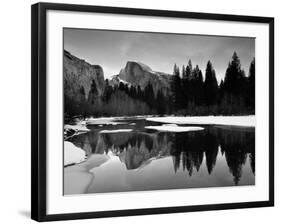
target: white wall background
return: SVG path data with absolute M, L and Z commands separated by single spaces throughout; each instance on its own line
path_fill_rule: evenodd
M 0 69 L 0 119 L 1 123 L 0 130 L 0 175 L 0 223 L 36 223 L 30 219 L 30 112 L 30 6 L 37 1 L 13 0 L 9 1 L 2 1 L 0 18 Z M 97 223 L 105 224 L 120 223 L 124 224 L 139 223 L 197 223 L 236 223 L 278 223 L 281 216 L 281 199 L 280 194 L 281 180 L 280 171 L 281 167 L 279 159 L 281 155 L 280 150 L 281 146 L 280 135 L 281 124 L 280 119 L 281 110 L 280 101 L 281 93 L 280 62 L 280 45 L 281 35 L 280 31 L 281 19 L 279 1 L 269 0 L 258 1 L 238 0 L 227 1 L 223 0 L 175 0 L 171 1 L 151 0 L 69 0 L 60 0 L 61 3 L 68 3 L 85 4 L 156 9 L 233 14 L 275 17 L 275 132 L 275 156 L 276 204 L 274 208 L 262 208 L 204 212 L 162 215 L 156 215 L 100 219 L 94 220 L 78 220 L 59 223 Z

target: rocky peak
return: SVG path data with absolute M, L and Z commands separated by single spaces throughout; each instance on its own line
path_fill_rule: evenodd
M 154 71 L 148 66 L 142 63 L 133 61 L 128 61 L 126 64 L 125 68 L 121 69 L 121 70 L 118 76 L 120 79 L 133 85 L 135 86 L 139 85 L 143 90 L 150 82 L 152 84 L 155 96 L 156 96 L 158 90 L 162 91 L 164 95 L 168 95 L 170 92 L 170 83 L 171 75 Z

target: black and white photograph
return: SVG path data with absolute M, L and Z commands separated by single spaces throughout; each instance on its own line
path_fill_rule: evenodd
M 233 220 L 237 222 L 236 216 L 244 220 L 241 208 L 274 207 L 274 146 L 275 142 L 274 91 L 274 34 L 274 18 L 257 14 L 232 12 L 218 13 L 214 8 L 210 11 L 174 8 L 174 4 L 166 8 L 150 7 L 111 6 L 56 3 L 36 3 L 31 6 L 31 184 L 31 218 L 37 221 L 49 221 L 132 216 L 136 216 L 134 221 L 143 220 L 138 216 L 160 214 L 196 212 L 200 217 L 190 214 L 187 219 L 193 222 L 200 220 L 204 222 L 209 221 L 212 215 L 203 219 L 200 211 L 228 210 L 237 209 Z M 175 220 L 164 218 L 164 222 L 170 222 Z M 254 212 L 247 217 L 256 217 Z
M 192 34 L 162 33 L 70 28 L 63 28 L 63 78 L 64 112 L 63 189 L 64 195 L 104 193 L 136 191 L 220 187 L 238 187 L 255 184 L 255 38 L 249 37 L 200 35 Z
M 278 223 L 281 217 L 281 198 L 279 192 L 281 184 L 281 149 L 281 87 L 281 63 L 281 15 L 278 1 L 269 0 L 257 2 L 241 0 L 231 1 L 207 0 L 185 1 L 117 0 L 95 1 L 91 0 L 31 1 L 12 0 L 3 1 L 1 15 L 1 135 L 1 181 L 0 223 L 21 224 L 25 223 L 84 224 L 159 224 L 183 223 L 210 224 Z

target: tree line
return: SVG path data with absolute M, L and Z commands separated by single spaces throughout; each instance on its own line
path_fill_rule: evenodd
M 165 104 L 170 103 L 170 96 L 165 97 L 161 90 L 158 90 L 156 94 L 154 92 L 152 84 L 149 82 L 143 89 L 138 85 L 136 86 L 127 84 L 127 83 L 120 82 L 119 85 L 115 86 L 110 85 L 108 79 L 106 79 L 105 82 L 105 88 L 104 93 L 102 98 L 105 103 L 110 103 L 111 98 L 117 94 L 118 93 L 122 92 L 126 94 L 130 98 L 145 104 L 146 106 L 147 104 L 147 113 L 150 114 L 162 114 L 167 113 L 167 107 Z M 140 112 L 138 107 L 137 109 L 136 107 L 136 112 Z
M 246 76 L 245 72 L 241 67 L 241 62 L 236 52 L 234 52 L 232 58 L 227 67 L 224 79 L 218 84 L 215 70 L 210 60 L 207 63 L 205 71 L 205 78 L 203 81 L 203 75 L 198 65 L 193 68 L 191 60 L 189 60 L 187 65 L 182 67 L 182 71 L 180 75 L 180 69 L 176 64 L 174 65 L 173 76 L 171 83 L 172 99 L 171 105 L 173 106 L 172 111 L 177 114 L 184 115 L 216 115 L 223 114 L 221 115 L 242 114 L 255 114 L 255 59 L 252 60 L 249 70 L 249 75 Z
M 224 79 L 218 84 L 216 76 L 216 72 L 210 60 L 207 63 L 205 71 L 205 78 L 203 78 L 203 73 L 197 64 L 194 68 L 190 59 L 187 65 L 182 65 L 182 71 L 175 63 L 173 70 L 173 74 L 170 83 L 171 91 L 169 95 L 164 95 L 161 90 L 154 92 L 151 82 L 143 89 L 139 86 L 130 85 L 120 82 L 118 86 L 110 86 L 108 79 L 106 82 L 103 100 L 108 103 L 112 95 L 114 95 L 118 92 L 123 92 L 131 98 L 147 104 L 146 112 L 150 114 L 166 114 L 189 115 L 220 115 L 255 114 L 255 59 L 251 61 L 248 77 L 245 72 L 241 67 L 241 62 L 236 52 L 234 52 L 232 58 L 227 67 Z

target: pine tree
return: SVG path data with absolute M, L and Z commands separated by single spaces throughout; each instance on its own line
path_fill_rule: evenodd
M 182 67 L 182 78 L 185 78 L 186 76 L 186 70 L 184 64 Z
M 92 104 L 94 104 L 98 94 L 97 86 L 96 85 L 95 80 L 92 80 L 91 87 L 88 98 L 88 102 Z
M 188 64 L 188 65 L 190 72 L 190 74 L 193 69 L 191 59 L 189 59 Z
M 128 84 L 124 84 L 124 92 L 127 94 L 129 94 L 129 88 Z
M 123 82 L 119 82 L 118 90 L 119 89 L 121 91 L 125 91 L 125 86 Z
M 107 78 L 105 81 L 105 86 L 103 96 L 103 100 L 107 103 L 109 100 L 113 92 L 113 87 L 109 84 L 109 80 Z
M 198 74 L 197 83 L 197 89 L 198 87 L 197 93 L 198 91 L 197 100 L 198 98 L 197 103 L 199 105 L 203 105 L 204 101 L 204 92 L 203 85 L 204 85 L 203 81 L 203 77 L 202 72 L 199 68 L 198 66 L 197 66 L 199 70 Z
M 158 114 L 165 114 L 165 98 L 161 90 L 158 90 L 156 99 L 157 111 Z
M 203 89 L 203 78 L 202 71 L 200 70 L 198 65 L 196 65 L 196 66 L 192 71 L 190 83 L 190 94 L 191 102 L 196 104 L 197 105 L 202 105 L 203 103 L 204 96 Z
M 154 106 L 155 108 L 155 103 L 154 105 L 155 100 L 154 91 L 151 83 L 149 82 L 146 86 L 144 90 L 144 99 L 146 103 L 147 101 L 147 103 L 152 110 Z
M 78 102 L 79 102 L 78 104 L 80 115 L 81 113 L 84 117 L 85 119 L 87 111 L 87 106 L 86 99 L 85 90 L 83 86 L 81 86 L 79 90 L 79 92 L 80 98 Z
M 230 62 L 226 71 L 224 82 L 225 90 L 230 93 L 235 95 L 239 95 L 241 92 L 241 85 L 244 80 L 243 79 L 243 72 L 241 68 L 241 65 L 240 60 L 236 52 L 235 51 L 232 57 L 232 61 Z
M 190 82 L 192 71 L 192 63 L 190 59 L 188 62 L 188 64 L 185 69 L 184 75 L 182 79 L 182 87 L 184 98 L 184 108 L 187 108 L 189 103 L 191 99 L 190 94 Z
M 219 85 L 218 92 L 218 102 L 216 103 L 220 104 L 222 100 L 224 92 L 224 83 L 222 79 Z
M 218 85 L 214 68 L 213 67 L 211 62 L 209 60 L 207 63 L 206 69 L 204 86 L 205 102 L 207 106 L 213 105 L 218 102 L 217 101 L 218 89 Z
M 135 87 L 136 86 L 131 85 L 129 89 L 129 96 L 135 99 L 137 98 L 137 91 Z
M 137 88 L 136 92 L 138 92 L 136 94 L 138 99 L 140 100 L 144 100 L 144 94 L 140 86 L 138 84 Z
M 224 110 L 227 109 L 228 113 L 234 114 L 237 113 L 242 113 L 246 111 L 246 107 L 245 107 L 247 95 L 247 78 L 246 78 L 244 70 L 241 69 L 241 65 L 240 60 L 236 52 L 234 52 L 231 63 L 229 61 L 228 67 L 226 71 L 224 82 L 224 103 Z
M 181 85 L 181 81 L 179 69 L 177 65 L 175 64 L 172 78 L 171 83 L 172 100 L 174 111 L 176 111 L 182 108 L 183 105 L 182 105 L 184 101 L 184 97 L 181 90 L 182 90 Z
M 249 84 L 249 104 L 251 111 L 255 111 L 255 58 L 254 58 L 251 63 L 250 65 L 249 72 L 248 82 Z

